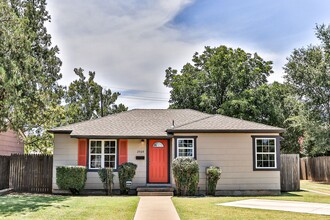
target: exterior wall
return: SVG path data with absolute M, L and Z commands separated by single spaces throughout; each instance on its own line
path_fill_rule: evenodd
M 54 143 L 53 164 L 53 189 L 58 189 L 58 187 L 56 184 L 56 167 L 59 166 L 69 165 L 73 166 L 77 166 L 78 162 L 78 140 L 73 138 L 71 138 L 69 134 L 55 134 L 54 137 Z
M 196 141 L 197 143 L 197 158 L 200 168 L 200 177 L 199 186 L 201 191 L 206 189 L 205 185 L 206 181 L 205 172 L 206 167 L 213 165 L 221 167 L 222 171 L 222 174 L 217 186 L 217 190 L 232 191 L 251 191 L 255 190 L 259 191 L 266 190 L 280 191 L 280 171 L 253 171 L 253 148 L 251 135 L 279 135 L 277 134 L 248 134 L 242 133 L 238 134 L 232 133 L 205 133 L 193 134 L 178 134 L 174 136 L 198 136 Z M 175 146 L 174 139 L 172 141 L 172 155 L 174 155 Z M 171 183 L 174 183 L 173 178 Z
M 133 140 L 128 140 L 128 162 L 131 162 L 137 164 L 137 168 L 135 177 L 132 181 L 132 188 L 135 188 L 139 186 L 145 186 L 146 184 L 146 178 L 147 174 L 146 163 L 147 159 L 146 156 L 146 139 L 142 144 L 140 139 L 131 139 Z M 145 160 L 136 160 L 136 156 L 145 156 Z
M 205 190 L 205 168 L 212 165 L 222 167 L 222 174 L 217 186 L 217 190 L 222 191 L 252 191 L 280 191 L 280 171 L 253 171 L 253 148 L 251 135 L 278 135 L 277 133 L 273 134 L 245 134 L 225 133 L 211 134 L 204 133 L 194 134 L 190 133 L 188 134 L 178 134 L 174 136 L 197 136 L 197 158 L 200 168 L 200 176 L 199 187 L 201 191 Z M 55 134 L 55 139 L 53 177 L 53 189 L 58 189 L 56 182 L 56 166 L 63 165 L 77 165 L 78 157 L 78 140 L 69 136 L 69 134 Z M 133 180 L 133 188 L 146 185 L 146 181 L 147 171 L 146 166 L 147 158 L 146 139 L 143 144 L 140 139 L 130 139 L 128 142 L 128 161 L 138 165 L 136 175 Z M 97 173 L 94 171 L 87 174 L 86 189 L 104 189 Z M 170 164 L 174 157 L 175 144 L 173 138 L 170 145 Z M 117 172 L 115 172 L 114 189 L 119 189 L 119 182 Z M 172 186 L 176 186 L 172 174 L 172 169 L 170 169 Z M 136 160 L 136 156 L 145 156 L 145 160 Z
M 54 148 L 53 178 L 53 189 L 57 190 L 59 188 L 56 184 L 56 167 L 66 165 L 78 166 L 78 139 L 71 138 L 69 134 L 55 134 L 54 143 L 55 147 Z M 142 144 L 140 140 L 134 139 L 132 140 L 128 140 L 128 161 L 134 163 L 138 165 L 135 176 L 133 180 L 133 184 L 132 188 L 136 188 L 138 186 L 144 186 L 146 183 L 146 156 L 144 160 L 136 160 L 136 155 L 142 156 L 143 154 L 145 157 L 146 149 L 146 141 Z M 87 172 L 87 179 L 85 189 L 103 189 L 103 186 L 96 171 Z M 118 174 L 119 173 L 115 172 L 114 185 L 114 189 L 119 189 L 119 183 Z
M 6 132 L 0 133 L 0 155 L 10 155 L 13 153 L 24 153 L 24 146 L 22 141 L 20 141 L 17 135 L 14 131 L 10 130 L 9 130 Z

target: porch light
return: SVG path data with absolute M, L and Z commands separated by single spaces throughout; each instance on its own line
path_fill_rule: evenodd
M 143 139 L 141 139 L 141 144 L 144 144 L 145 140 Z

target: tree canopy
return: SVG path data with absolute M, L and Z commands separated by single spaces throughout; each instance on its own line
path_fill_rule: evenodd
M 66 124 L 89 119 L 95 113 L 94 117 L 101 117 L 100 106 L 100 96 L 102 96 L 102 100 L 104 115 L 110 114 L 128 109 L 123 104 L 114 104 L 120 93 L 112 93 L 110 89 L 105 90 L 93 80 L 95 73 L 92 73 L 88 83 L 81 79 L 72 83 L 67 91 L 65 87 L 60 85 L 59 81 L 62 77 L 60 70 L 62 63 L 58 56 L 59 52 L 59 48 L 51 43 L 51 36 L 47 31 L 45 23 L 50 22 L 50 16 L 46 8 L 46 0 L 4 0 L 0 2 L 0 131 L 5 131 L 11 128 L 18 133 L 24 142 L 26 152 L 32 152 L 51 153 L 53 144 L 53 136 L 46 131 L 51 128 Z M 81 68 L 74 71 L 82 78 L 84 78 Z M 75 94 L 84 97 L 81 99 L 75 97 Z M 64 105 L 66 99 L 68 108 Z M 84 104 L 92 104 L 89 106 L 84 106 Z M 82 104 L 79 107 L 75 104 Z
M 115 103 L 120 93 L 116 92 L 112 93 L 111 89 L 105 89 L 95 81 L 95 72 L 89 72 L 89 76 L 88 80 L 84 75 L 82 68 L 77 68 L 73 70 L 79 78 L 78 80 L 74 80 L 69 86 L 65 96 L 66 105 L 67 109 L 67 122 L 71 124 L 72 123 L 88 120 L 94 118 L 102 117 L 110 114 L 117 113 L 128 109 L 122 104 L 117 105 Z
M 267 78 L 272 72 L 272 61 L 265 61 L 256 53 L 252 55 L 239 48 L 233 49 L 223 45 L 215 48 L 205 47 L 205 51 L 201 54 L 195 53 L 192 60 L 192 64 L 188 63 L 183 66 L 180 75 L 176 69 L 168 68 L 166 71 L 166 78 L 163 84 L 171 89 L 170 108 L 190 108 L 210 113 L 222 112 L 222 106 L 227 102 L 235 98 L 247 90 L 259 87 L 267 82 Z
M 239 48 L 234 50 L 223 45 L 215 48 L 205 47 L 205 51 L 201 55 L 195 53 L 191 63 L 185 64 L 180 72 L 170 67 L 166 70 L 164 85 L 171 88 L 170 108 L 190 108 L 209 113 L 218 113 L 247 120 L 285 128 L 286 132 L 282 134 L 284 138 L 281 144 L 282 151 L 288 153 L 303 153 L 310 156 L 321 155 L 326 155 L 330 153 L 329 109 L 330 105 L 330 52 L 330 28 L 320 24 L 316 29 L 316 34 L 323 44 L 316 46 L 308 46 L 308 48 L 295 49 L 284 68 L 285 72 L 285 83 L 274 82 L 269 85 L 267 78 L 272 72 L 272 61 L 265 61 L 256 53 L 252 55 Z
M 35 1 L 29 0 L 13 1 L 1 1 L 0 6 L 0 94 L 1 99 L 0 102 L 1 109 L 0 126 L 1 130 L 6 130 L 10 128 L 18 132 L 24 141 L 25 145 L 27 149 L 37 141 L 40 137 L 49 136 L 48 134 L 44 134 L 45 129 L 55 125 L 51 121 L 56 122 L 53 119 L 56 112 L 60 109 L 58 106 L 63 95 L 63 87 L 57 82 L 62 76 L 60 73 L 61 62 L 57 55 L 59 51 L 57 46 L 52 46 L 51 37 L 44 26 L 45 22 L 50 21 L 50 17 L 45 8 L 46 4 L 44 0 Z
M 292 91 L 299 101 L 304 104 L 304 108 L 299 117 L 291 118 L 289 119 L 293 127 L 300 127 L 303 132 L 303 138 L 304 153 L 310 155 L 325 155 L 330 154 L 330 26 L 323 25 L 316 25 L 316 36 L 321 41 L 321 45 L 312 45 L 294 50 L 288 59 L 288 61 L 284 68 L 285 72 L 285 83 L 289 85 L 292 89 Z

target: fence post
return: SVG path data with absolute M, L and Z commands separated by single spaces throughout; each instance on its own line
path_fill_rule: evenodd
M 299 159 L 299 155 L 297 154 L 282 154 L 281 157 L 281 169 L 280 173 L 281 177 L 281 190 L 284 191 L 296 191 L 300 190 L 300 172 Z
M 0 190 L 3 189 L 9 188 L 9 178 L 10 160 L 10 156 L 0 156 Z

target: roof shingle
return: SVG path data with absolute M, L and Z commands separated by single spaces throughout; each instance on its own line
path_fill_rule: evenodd
M 258 130 L 267 132 L 282 132 L 283 129 L 262 124 L 256 123 L 219 115 L 212 115 L 189 109 L 134 109 L 129 111 L 107 116 L 102 118 L 82 122 L 56 128 L 49 130 L 49 132 L 58 133 L 70 133 L 71 136 L 78 137 L 124 137 L 164 137 L 168 136 L 167 131 L 172 133 L 188 131 L 195 132 L 199 131 L 210 132 L 215 131 L 228 132 L 253 131 Z M 173 120 L 176 126 L 171 128 Z

